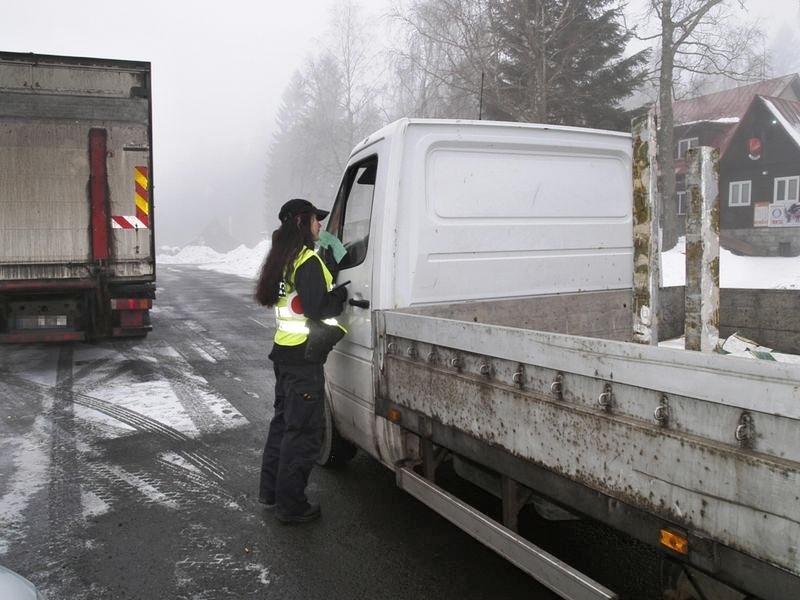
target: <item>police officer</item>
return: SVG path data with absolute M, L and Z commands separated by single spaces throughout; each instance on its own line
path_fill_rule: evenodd
M 320 221 L 328 216 L 328 211 L 321 210 L 305 199 L 292 199 L 285 203 L 279 213 L 280 227 L 273 232 L 271 248 L 262 267 L 255 295 L 260 304 L 276 308 L 276 330 L 270 355 L 276 379 L 274 409 L 263 454 L 260 480 L 259 501 L 268 508 L 275 508 L 276 519 L 285 523 L 301 523 L 317 519 L 321 515 L 320 506 L 307 500 L 305 490 L 311 470 L 320 453 L 324 422 L 324 387 L 323 358 L 309 358 L 306 352 L 309 334 L 308 319 L 325 320 L 335 326 L 332 318 L 341 313 L 347 292 L 345 287 L 332 290 L 333 276 L 313 248 L 321 230 Z

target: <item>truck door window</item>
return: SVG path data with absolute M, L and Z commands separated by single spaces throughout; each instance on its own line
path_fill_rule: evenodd
M 370 221 L 377 168 L 377 157 L 372 157 L 351 167 L 343 179 L 328 225 L 328 231 L 338 236 L 348 252 L 337 267 L 343 269 L 353 267 L 363 262 L 366 256 L 369 238 Z

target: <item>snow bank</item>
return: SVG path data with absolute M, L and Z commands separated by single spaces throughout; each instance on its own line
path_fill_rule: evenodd
M 195 265 L 201 268 L 240 276 L 254 280 L 258 275 L 261 266 L 270 246 L 269 241 L 265 240 L 251 249 L 243 245 L 226 254 L 221 254 L 206 246 L 187 246 L 175 254 L 165 254 L 157 256 L 157 263 L 162 264 L 174 264 Z
M 758 257 L 738 256 L 721 247 L 720 252 L 720 287 L 725 288 L 770 289 L 800 289 L 800 257 Z M 685 285 L 685 238 L 680 238 L 675 247 L 661 255 L 662 261 L 662 280 L 665 287 Z

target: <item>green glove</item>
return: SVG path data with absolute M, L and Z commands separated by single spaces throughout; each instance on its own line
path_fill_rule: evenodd
M 322 230 L 319 235 L 319 247 L 331 249 L 334 259 L 338 265 L 347 252 L 342 242 L 335 236 L 326 230 Z

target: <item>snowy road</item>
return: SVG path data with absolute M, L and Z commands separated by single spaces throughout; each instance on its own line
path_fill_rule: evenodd
M 314 471 L 309 493 L 322 501 L 324 514 L 321 522 L 297 528 L 278 525 L 254 499 L 272 385 L 265 355 L 272 335 L 269 313 L 250 301 L 252 283 L 246 279 L 187 267 L 163 266 L 160 271 L 153 332 L 144 340 L 80 344 L 0 347 L 0 562 L 30 578 L 51 600 L 124 598 L 208 600 L 242 598 L 310 599 L 317 598 L 554 598 L 531 580 L 397 489 L 388 470 L 360 454 L 344 472 Z

